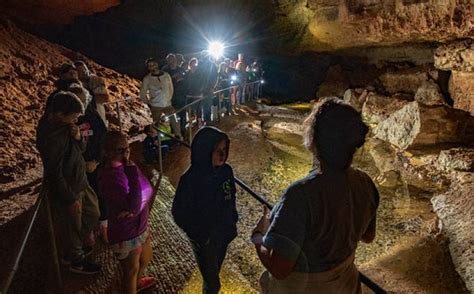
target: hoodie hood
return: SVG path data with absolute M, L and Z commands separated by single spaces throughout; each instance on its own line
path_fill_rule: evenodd
M 210 171 L 213 169 L 212 164 L 212 154 L 216 145 L 222 140 L 226 140 L 226 161 L 228 154 L 230 141 L 228 137 L 225 133 L 214 127 L 202 127 L 196 134 L 192 142 L 191 149 L 191 168 L 198 168 L 201 170 Z

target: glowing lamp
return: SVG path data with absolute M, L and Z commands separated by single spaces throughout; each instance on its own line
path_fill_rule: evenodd
M 215 41 L 214 41 L 210 43 L 208 49 L 210 55 L 216 59 L 218 59 L 223 55 L 224 51 L 224 46 L 222 43 Z

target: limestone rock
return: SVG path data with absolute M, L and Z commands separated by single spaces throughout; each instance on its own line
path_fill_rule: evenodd
M 474 45 L 472 39 L 465 39 L 441 46 L 435 50 L 434 57 L 434 64 L 438 69 L 445 70 L 449 70 L 467 72 L 474 72 Z
M 375 125 L 383 121 L 389 117 L 392 113 L 400 109 L 409 102 L 398 98 L 385 96 L 374 93 L 369 93 L 362 107 L 362 116 L 364 121 L 370 125 Z
M 344 94 L 343 99 L 346 103 L 350 105 L 360 112 L 362 111 L 362 107 L 366 99 L 369 92 L 367 90 L 363 89 L 348 89 Z
M 463 111 L 444 106 L 426 106 L 414 101 L 407 104 L 399 110 L 391 114 L 389 118 L 378 124 L 374 131 L 374 137 L 387 141 L 403 150 L 410 148 L 415 148 L 423 146 L 441 143 L 472 143 L 474 139 L 474 117 Z
M 332 96 L 343 97 L 344 93 L 345 93 L 346 89 L 350 87 L 350 83 L 343 70 L 340 65 L 336 65 L 329 68 L 326 75 L 324 82 L 320 85 L 317 93 L 317 97 L 323 97 Z
M 417 68 L 409 68 L 388 72 L 383 74 L 379 78 L 386 90 L 390 95 L 401 92 L 402 93 L 409 93 L 414 95 L 418 89 L 424 82 L 428 80 L 428 73 Z
M 428 105 L 443 105 L 447 104 L 445 103 L 443 95 L 442 95 L 439 87 L 434 81 L 430 79 L 430 80 L 423 82 L 416 92 L 415 96 L 415 100 L 423 104 Z
M 471 293 L 474 292 L 474 236 L 473 232 L 474 224 L 474 173 L 458 173 L 457 180 L 446 193 L 433 197 L 431 201 L 434 209 L 440 220 L 443 230 L 450 240 L 449 247 L 450 252 L 455 268 L 465 283 L 467 288 Z
M 436 163 L 436 165 L 439 169 L 446 170 L 452 170 L 463 171 L 474 172 L 474 149 L 464 148 L 451 148 L 453 149 L 445 150 L 441 151 Z
M 471 115 L 474 115 L 474 72 L 463 72 L 453 71 L 449 81 L 449 92 L 451 96 L 454 101 L 454 107 L 460 109 L 464 110 L 471 113 Z

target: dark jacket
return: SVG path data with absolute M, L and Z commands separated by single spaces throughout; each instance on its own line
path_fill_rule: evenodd
M 44 167 L 43 175 L 45 183 L 55 202 L 66 205 L 72 204 L 78 197 L 78 193 L 85 189 L 88 185 L 86 174 L 85 164 L 82 153 L 85 148 L 84 144 L 80 141 L 75 140 L 71 135 L 69 126 L 63 124 L 51 123 L 44 117 L 40 119 L 37 129 L 37 147 L 40 153 Z
M 218 239 L 224 242 L 229 242 L 237 235 L 236 224 L 238 218 L 235 199 L 236 190 L 233 172 L 231 166 L 227 164 L 217 168 L 212 168 L 212 153 L 216 144 L 223 139 L 227 140 L 227 150 L 229 146 L 229 140 L 226 134 L 213 127 L 203 127 L 196 135 L 192 143 L 191 152 L 191 167 L 181 176 L 173 203 L 172 212 L 175 222 L 185 231 L 189 238 L 199 243 L 206 242 L 209 238 Z
M 94 160 L 100 163 L 101 159 L 101 149 L 107 132 L 107 128 L 105 124 L 96 109 L 95 98 L 87 107 L 84 115 L 79 118 L 78 123 L 80 127 L 83 140 L 86 144 L 86 149 L 83 155 L 86 162 Z

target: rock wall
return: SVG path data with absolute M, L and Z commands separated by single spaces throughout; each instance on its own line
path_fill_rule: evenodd
M 134 79 L 101 66 L 82 55 L 55 44 L 42 40 L 19 29 L 3 16 L 0 25 L 0 88 L 0 106 L 2 110 L 0 114 L 0 191 L 3 190 L 3 184 L 8 185 L 21 179 L 31 170 L 40 167 L 41 163 L 35 147 L 35 129 L 38 121 L 43 112 L 45 100 L 54 89 L 54 83 L 56 79 L 54 72 L 61 64 L 80 59 L 85 61 L 94 72 L 106 79 L 112 100 L 119 101 L 128 96 L 137 96 L 139 83 Z M 120 104 L 125 131 L 132 135 L 136 134 L 147 122 L 148 111 L 142 104 L 136 101 Z M 114 104 L 109 109 L 109 120 L 113 127 L 117 127 L 118 120 L 114 111 Z
M 28 23 L 50 23 L 66 24 L 72 22 L 73 19 L 78 16 L 89 15 L 107 10 L 109 8 L 120 4 L 120 0 L 39 0 L 24 0 L 20 1 L 12 0 L 4 0 L 2 6 L 6 9 L 3 11 L 9 11 L 10 16 Z
M 447 44 L 439 47 L 435 52 L 435 66 L 442 70 L 451 71 L 451 76 L 449 80 L 449 92 L 454 102 L 454 107 L 469 112 L 474 116 L 474 44 L 473 39 L 466 39 Z

